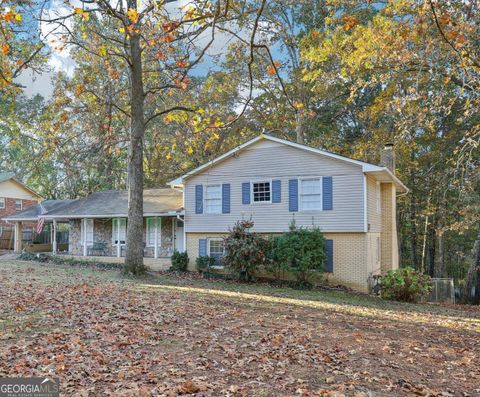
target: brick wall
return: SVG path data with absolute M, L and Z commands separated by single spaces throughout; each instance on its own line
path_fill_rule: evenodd
M 333 240 L 334 252 L 334 273 L 327 275 L 328 282 L 332 284 L 341 284 L 363 292 L 368 292 L 368 276 L 374 265 L 368 263 L 368 233 L 325 233 L 325 238 Z M 186 246 L 190 261 L 187 269 L 192 271 L 196 270 L 195 265 L 196 258 L 198 257 L 199 243 L 199 239 L 203 239 L 217 237 L 224 237 L 226 234 L 216 233 L 207 234 L 203 233 L 187 233 L 186 238 Z
M 381 183 L 381 202 L 382 206 L 381 211 L 382 220 L 381 241 L 381 269 L 382 273 L 399 268 L 398 267 L 398 248 L 396 224 L 396 193 L 394 185 L 391 183 Z
M 5 198 L 5 208 L 0 208 L 0 222 L 0 226 L 6 226 L 7 222 L 1 220 L 3 218 L 16 213 L 20 211 L 16 211 L 15 203 L 17 199 L 13 198 Z M 30 207 L 38 204 L 38 202 L 34 200 L 27 200 L 23 199 L 22 202 L 22 210 L 24 210 Z

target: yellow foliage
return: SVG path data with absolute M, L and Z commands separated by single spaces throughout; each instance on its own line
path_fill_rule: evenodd
M 127 11 L 127 15 L 129 19 L 132 23 L 136 23 L 138 21 L 139 15 L 136 9 L 131 8 Z

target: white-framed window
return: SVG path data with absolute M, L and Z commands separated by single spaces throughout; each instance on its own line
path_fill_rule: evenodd
M 205 185 L 205 213 L 212 214 L 218 214 L 222 213 L 222 188 L 220 184 L 213 185 Z
M 5 207 L 5 198 L 1 197 L 0 198 L 0 209 L 4 209 Z
M 375 196 L 376 204 L 376 212 L 379 213 L 381 212 L 381 187 L 380 182 L 377 181 L 376 184 L 375 192 L 376 198 Z
M 211 257 L 215 258 L 215 265 L 218 266 L 222 266 L 221 259 L 224 255 L 224 243 L 223 238 L 209 238 L 207 241 L 207 255 Z
M 3 226 L 0 225 L 0 238 L 3 234 Z
M 322 210 L 322 180 L 321 176 L 316 178 L 305 178 L 299 180 L 299 197 L 300 211 Z
M 115 247 L 119 244 L 121 245 L 125 245 L 126 243 L 126 227 L 127 219 L 125 218 L 114 218 L 112 221 L 112 243 Z
M 265 202 L 269 203 L 271 200 L 272 191 L 271 186 L 271 181 L 256 181 L 251 183 L 251 187 L 252 197 L 251 201 L 254 203 Z
M 155 243 L 158 246 L 162 245 L 161 244 L 161 218 L 147 218 L 146 223 L 147 228 L 146 241 L 146 245 L 149 247 L 155 247 Z
M 88 246 L 93 245 L 94 239 L 94 219 L 87 219 L 84 221 L 82 221 L 81 226 L 81 231 L 82 237 L 81 235 L 82 245 L 85 237 L 86 241 L 86 245 Z M 86 231 L 85 232 L 84 227 L 86 227 Z
M 20 199 L 16 199 L 15 202 L 15 207 L 16 211 L 21 211 L 23 206 L 22 204 L 22 200 Z

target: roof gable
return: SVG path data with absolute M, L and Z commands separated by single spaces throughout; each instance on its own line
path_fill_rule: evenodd
M 302 150 L 353 164 L 362 167 L 362 171 L 365 173 L 383 174 L 396 185 L 397 189 L 401 192 L 408 192 L 408 188 L 389 170 L 385 167 L 381 167 L 373 164 L 353 159 L 326 151 L 326 150 L 315 148 L 268 135 L 262 134 L 252 139 L 222 155 L 212 160 L 174 180 L 170 181 L 168 184 L 172 186 L 181 186 L 187 178 L 197 174 L 208 168 L 210 168 L 248 147 L 253 145 L 264 139 L 282 144 Z
M 2 172 L 4 173 L 0 173 L 0 183 L 10 181 L 12 181 L 23 189 L 27 191 L 34 196 L 35 196 L 40 199 L 43 199 L 40 195 L 17 178 L 13 172 Z

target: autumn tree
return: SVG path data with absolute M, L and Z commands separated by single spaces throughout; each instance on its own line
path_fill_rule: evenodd
M 41 71 L 41 66 L 44 60 L 43 46 L 36 29 L 32 29 L 32 22 L 30 17 L 33 15 L 33 11 L 38 4 L 33 0 L 0 0 L 0 90 L 17 93 L 19 92 L 20 85 L 16 80 L 22 72 L 28 69 L 32 72 L 37 72 Z M 29 17 L 25 18 L 26 13 Z
M 180 104 L 171 105 L 165 103 L 165 97 L 178 90 L 186 90 L 190 83 L 189 72 L 199 65 L 214 41 L 218 26 L 234 23 L 238 18 L 244 19 L 253 18 L 257 23 L 263 6 L 249 1 L 232 4 L 228 1 L 212 3 L 207 1 L 196 2 L 181 8 L 158 1 L 143 1 L 141 6 L 137 0 L 117 1 L 99 0 L 95 2 L 83 0 L 81 8 L 71 6 L 66 15 L 52 10 L 40 18 L 53 28 L 49 33 L 65 45 L 80 47 L 94 56 L 108 59 L 113 70 L 120 74 L 127 70 L 128 76 L 128 99 L 126 107 L 114 105 L 130 118 L 128 165 L 128 193 L 129 200 L 126 259 L 125 268 L 127 273 L 138 274 L 144 272 L 142 239 L 143 229 L 144 141 L 146 128 L 155 119 L 177 111 L 193 112 L 197 111 Z M 79 25 L 78 29 L 71 29 L 73 19 Z M 121 61 L 116 68 L 115 61 Z M 256 39 L 252 33 L 252 43 Z
M 360 103 L 354 113 L 362 128 L 351 146 L 351 155 L 372 162 L 378 161 L 378 151 L 385 141 L 395 141 L 398 155 L 397 169 L 412 191 L 402 200 L 399 207 L 403 261 L 441 277 L 447 274 L 445 259 L 447 235 L 454 236 L 458 233 L 474 233 L 478 220 L 478 213 L 473 203 L 478 193 L 474 170 L 478 169 L 479 121 L 479 90 L 478 49 L 473 32 L 478 31 L 478 19 L 468 17 L 478 12 L 476 5 L 453 2 L 440 7 L 438 2 L 396 1 L 381 5 L 339 0 L 329 3 L 331 12 L 324 30 L 312 33 L 303 40 L 302 53 L 308 64 L 304 78 L 312 84 L 314 92 L 321 96 L 333 85 L 349 92 L 345 106 Z

